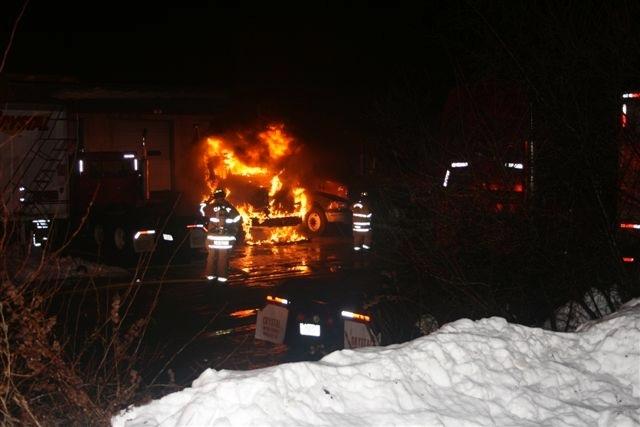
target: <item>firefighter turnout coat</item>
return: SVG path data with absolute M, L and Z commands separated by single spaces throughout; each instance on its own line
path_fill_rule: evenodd
M 354 251 L 367 250 L 371 249 L 372 239 L 372 230 L 371 225 L 372 217 L 372 213 L 368 203 L 365 199 L 361 199 L 352 205 L 352 219 L 354 243 Z
M 224 198 L 209 200 L 205 203 L 201 204 L 201 212 L 206 219 L 206 224 L 207 234 L 206 243 L 208 254 L 205 270 L 205 274 L 208 280 L 216 280 L 220 282 L 224 282 L 228 281 L 229 259 L 230 252 L 234 245 L 241 223 L 241 216 L 235 207 Z

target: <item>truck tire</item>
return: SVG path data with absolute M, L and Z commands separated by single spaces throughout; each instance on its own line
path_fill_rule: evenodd
M 88 231 L 83 249 L 89 256 L 99 261 L 104 255 L 105 249 L 105 228 L 102 222 L 92 222 L 88 227 Z
M 123 252 L 127 247 L 131 245 L 129 233 L 122 227 L 116 226 L 113 233 L 113 241 L 116 251 Z
M 308 233 L 313 236 L 318 236 L 323 234 L 325 230 L 327 223 L 327 219 L 325 213 L 319 208 L 315 207 L 309 211 L 305 217 L 304 225 Z
M 130 229 L 124 225 L 114 224 L 107 228 L 105 235 L 104 252 L 104 257 L 110 264 L 123 266 L 126 267 L 133 265 L 135 260 L 134 257 L 135 254 L 133 248 L 132 235 Z

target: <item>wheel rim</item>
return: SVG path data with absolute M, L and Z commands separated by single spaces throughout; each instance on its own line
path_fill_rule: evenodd
M 319 231 L 322 222 L 319 214 L 314 212 L 310 213 L 307 221 L 307 225 L 310 231 L 316 232 Z
M 115 245 L 118 250 L 122 250 L 125 247 L 126 243 L 126 235 L 125 231 L 121 228 L 119 228 L 119 227 L 115 229 L 114 236 L 114 241 Z

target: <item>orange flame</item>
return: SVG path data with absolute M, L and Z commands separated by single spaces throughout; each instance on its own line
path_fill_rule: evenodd
M 303 240 L 304 236 L 298 233 L 295 226 L 271 227 L 261 227 L 261 234 L 267 234 L 259 237 L 252 232 L 253 225 L 260 225 L 275 218 L 296 217 L 302 219 L 308 210 L 308 198 L 305 190 L 299 183 L 284 167 L 285 161 L 295 153 L 295 140 L 286 133 L 282 124 L 272 124 L 264 131 L 259 133 L 253 141 L 239 134 L 234 138 L 209 137 L 204 141 L 201 159 L 205 181 L 209 194 L 203 195 L 205 200 L 212 191 L 221 186 L 227 188 L 227 197 L 236 207 L 242 216 L 247 243 L 254 244 L 287 242 Z

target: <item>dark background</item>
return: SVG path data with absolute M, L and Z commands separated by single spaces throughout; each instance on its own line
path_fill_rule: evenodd
M 419 76 L 420 83 L 427 81 L 435 95 L 430 101 L 430 112 L 437 112 L 452 81 L 451 65 L 437 27 L 444 26 L 439 5 L 414 9 L 368 8 L 271 8 L 227 9 L 204 6 L 173 8 L 159 5 L 118 2 L 80 3 L 31 1 L 19 26 L 6 67 L 6 72 L 24 74 L 50 74 L 76 77 L 84 81 L 149 85 L 207 86 L 227 95 L 237 116 L 278 118 L 300 132 L 307 142 L 344 148 L 346 142 L 366 139 L 374 135 L 375 105 L 393 88 Z M 8 29 L 21 5 L 17 4 L 1 16 Z M 2 34 L 3 40 L 8 40 L 8 31 Z
M 281 119 L 302 141 L 336 163 L 343 174 L 354 173 L 351 167 L 361 153 L 374 153 L 381 173 L 396 174 L 399 168 L 419 172 L 433 168 L 433 176 L 439 176 L 437 160 L 442 155 L 438 131 L 442 109 L 450 89 L 485 79 L 509 80 L 521 87 L 534 107 L 540 145 L 539 184 L 544 187 L 542 204 L 564 204 L 567 210 L 585 212 L 585 207 L 594 206 L 593 189 L 603 192 L 607 211 L 613 212 L 617 149 L 614 141 L 621 93 L 638 88 L 640 42 L 634 24 L 639 16 L 637 2 L 497 2 L 466 1 L 432 2 L 421 7 L 373 8 L 358 4 L 348 8 L 329 7 L 228 9 L 210 6 L 170 7 L 154 3 L 124 2 L 30 2 L 20 23 L 4 70 L 9 73 L 72 76 L 88 83 L 208 87 L 225 95 L 231 125 Z M 21 7 L 21 2 L 4 5 L 2 40 L 8 40 L 10 28 Z

